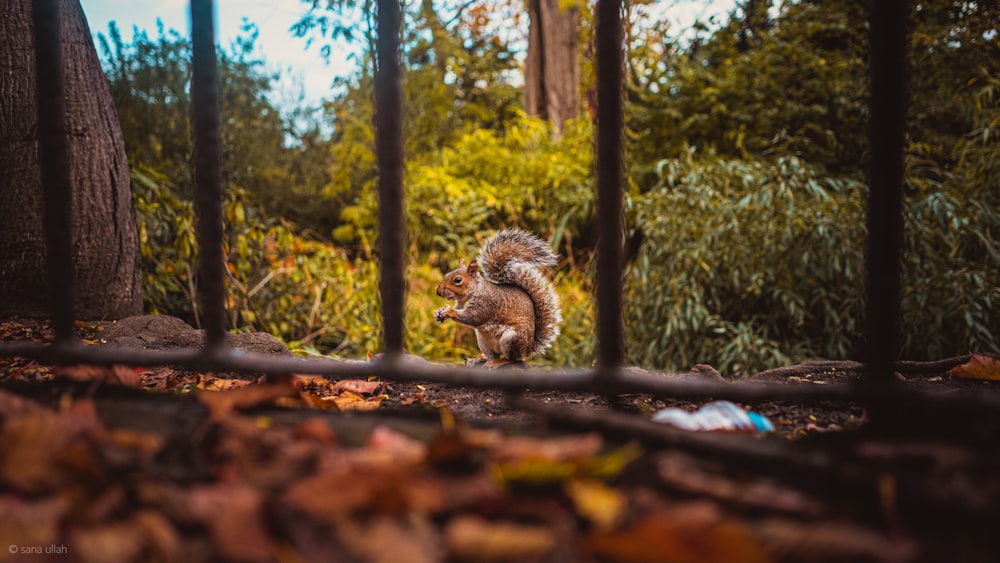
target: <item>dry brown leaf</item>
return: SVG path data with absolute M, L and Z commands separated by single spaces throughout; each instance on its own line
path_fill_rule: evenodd
M 298 397 L 298 392 L 292 385 L 262 384 L 260 385 L 253 385 L 230 391 L 207 391 L 199 394 L 198 398 L 210 411 L 213 420 L 218 420 L 225 417 L 235 410 L 243 410 L 271 403 L 278 398 Z
M 817 499 L 801 492 L 764 479 L 734 479 L 706 469 L 693 457 L 678 453 L 666 453 L 657 457 L 656 462 L 657 473 L 663 483 L 670 487 L 688 494 L 718 499 L 751 507 L 814 516 L 821 514 L 824 510 L 824 504 Z
M 109 524 L 100 524 L 74 530 L 71 537 L 72 553 L 73 557 L 81 562 L 122 563 L 137 561 L 145 549 L 145 539 L 135 522 L 114 522 Z
M 93 381 L 100 381 L 130 387 L 140 387 L 142 383 L 141 373 L 146 371 L 145 368 L 134 368 L 117 364 L 109 367 L 105 366 L 84 365 L 64 366 L 57 366 L 54 370 L 54 376 L 82 382 Z
M 444 551 L 437 531 L 433 523 L 424 518 L 408 518 L 404 521 L 395 518 L 377 517 L 370 521 L 356 520 L 348 520 L 337 527 L 337 537 L 352 554 L 361 560 L 374 563 L 431 563 L 443 560 Z
M 325 377 L 316 375 L 294 374 L 292 377 L 294 384 L 297 388 L 312 387 L 319 387 L 329 389 L 331 389 L 333 385 L 331 381 Z
M 414 465 L 419 464 L 427 459 L 428 451 L 427 445 L 406 435 L 396 431 L 385 425 L 381 425 L 373 429 L 368 439 L 368 447 L 373 450 L 389 453 L 399 464 Z
M 41 404 L 13 393 L 2 390 L 0 390 L 0 419 L 7 417 L 13 417 L 28 413 L 46 410 Z
M 181 536 L 172 523 L 164 516 L 157 512 L 150 510 L 142 510 L 131 516 L 141 532 L 145 537 L 148 548 L 148 558 L 153 560 L 166 561 L 177 561 L 182 553 L 182 540 Z
M 587 539 L 588 547 L 606 560 L 623 563 L 729 563 L 737 561 L 744 563 L 765 563 L 773 560 L 765 549 L 742 523 L 722 515 L 714 505 L 706 503 L 690 503 L 673 509 L 654 512 L 634 524 L 623 529 L 593 532 Z
M 314 417 L 303 421 L 293 428 L 293 433 L 294 437 L 299 440 L 306 440 L 316 442 L 325 445 L 336 445 L 336 436 L 328 423 L 320 417 Z
M 421 404 L 425 404 L 429 401 L 424 391 L 420 390 L 412 396 L 400 400 L 400 404 L 404 406 L 411 405 L 415 403 Z
M 188 494 L 190 510 L 197 520 L 209 530 L 219 558 L 243 561 L 271 561 L 274 557 L 274 545 L 269 532 L 264 523 L 263 505 L 264 499 L 262 493 L 252 486 L 241 484 L 227 484 L 223 483 L 193 487 Z
M 567 436 L 552 438 L 539 438 L 520 436 L 515 436 L 500 442 L 493 452 L 496 459 L 504 461 L 530 459 L 553 461 L 570 461 L 593 458 L 599 453 L 603 445 L 603 440 L 600 434 L 594 433 Z
M 450 520 L 446 526 L 445 533 L 450 557 L 462 561 L 492 562 L 497 561 L 514 561 L 544 556 L 556 547 L 556 537 L 552 530 L 543 526 L 490 521 L 474 516 L 456 516 Z
M 332 393 L 341 393 L 347 391 L 362 395 L 368 395 L 377 394 L 383 392 L 386 386 L 386 382 L 382 381 L 373 381 L 354 379 L 336 381 L 332 388 Z
M 227 391 L 244 388 L 253 384 L 253 381 L 238 379 L 230 379 L 204 374 L 199 374 L 198 379 L 197 388 L 206 391 Z
M 358 510 L 391 516 L 396 516 L 413 513 L 428 514 L 439 512 L 443 504 L 442 484 L 436 480 L 416 474 L 387 460 L 378 465 L 372 465 L 370 457 L 365 456 L 357 462 L 347 459 L 334 470 L 300 480 L 288 488 L 283 498 L 286 503 L 329 523 L 336 524 L 344 521 L 347 516 Z
M 6 556 L 8 546 L 17 545 L 47 546 L 56 542 L 60 534 L 60 523 L 71 508 L 69 498 L 65 496 L 56 496 L 29 502 L 19 495 L 2 495 L 0 499 L 0 558 Z
M 320 399 L 323 402 L 331 401 L 340 411 L 373 411 L 380 408 L 383 397 L 378 396 L 367 398 L 360 394 L 346 390 L 337 395 L 332 397 L 325 397 Z
M 813 522 L 805 523 L 781 519 L 768 519 L 754 526 L 757 536 L 775 555 L 786 561 L 870 561 L 893 562 L 912 561 L 918 553 L 913 542 L 898 538 L 892 539 L 850 524 L 835 522 Z
M 1000 358 L 987 355 L 977 354 L 971 354 L 969 361 L 964 364 L 955 367 L 948 371 L 948 375 L 952 377 L 987 380 L 996 381 L 1000 381 Z
M 23 492 L 38 493 L 51 489 L 74 479 L 74 475 L 93 476 L 101 472 L 93 442 L 104 436 L 106 431 L 98 418 L 92 402 L 88 400 L 79 400 L 60 413 L 45 410 L 41 410 L 6 419 L 0 429 L 0 449 L 4 454 L 0 459 L 0 482 L 5 483 Z

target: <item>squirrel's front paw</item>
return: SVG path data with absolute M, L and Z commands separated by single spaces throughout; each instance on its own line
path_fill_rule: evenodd
M 448 312 L 451 307 L 442 307 L 435 311 L 434 316 L 436 322 L 442 322 L 448 318 Z

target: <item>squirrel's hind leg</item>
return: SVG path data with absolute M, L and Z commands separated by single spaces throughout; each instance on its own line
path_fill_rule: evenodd
M 523 368 L 527 366 L 523 360 L 510 360 L 503 358 L 488 360 L 490 361 L 484 362 L 483 367 L 491 369 L 512 368 Z
M 484 353 L 479 356 L 474 358 L 467 358 L 465 361 L 465 365 L 471 367 L 477 367 L 486 364 L 491 360 Z

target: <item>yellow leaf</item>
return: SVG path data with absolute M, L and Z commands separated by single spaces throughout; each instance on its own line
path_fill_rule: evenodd
M 598 528 L 610 528 L 619 521 L 626 507 L 627 502 L 623 494 L 599 481 L 589 480 L 572 480 L 566 483 L 565 490 L 568 497 L 572 500 L 578 514 L 589 520 Z

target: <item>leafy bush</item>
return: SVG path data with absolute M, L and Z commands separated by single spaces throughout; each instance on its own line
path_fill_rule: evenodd
M 412 253 L 435 262 L 440 259 L 456 262 L 458 257 L 470 255 L 485 237 L 504 226 L 520 226 L 549 237 L 556 248 L 573 250 L 573 235 L 586 232 L 593 213 L 591 128 L 588 122 L 580 120 L 567 125 L 564 135 L 559 139 L 553 139 L 550 126 L 542 120 L 519 115 L 501 134 L 483 128 L 462 134 L 454 144 L 416 158 L 408 164 L 405 185 L 408 230 Z M 354 205 L 347 208 L 343 215 L 349 225 L 335 233 L 340 242 L 367 245 L 375 239 L 377 207 L 374 186 L 369 186 Z
M 661 185 L 629 203 L 633 225 L 646 239 L 627 277 L 627 339 L 631 362 L 678 370 L 703 361 L 728 372 L 746 373 L 815 355 L 843 357 L 854 351 L 862 312 L 863 200 L 859 184 L 819 177 L 797 158 L 783 158 L 775 162 L 725 160 L 712 155 L 660 162 Z
M 661 185 L 630 203 L 633 226 L 647 237 L 627 278 L 628 340 L 631 361 L 675 370 L 706 361 L 728 372 L 745 373 L 818 357 L 845 358 L 859 355 L 864 319 L 863 261 L 866 188 L 857 182 L 823 177 L 796 158 L 738 161 L 703 155 L 660 163 Z M 928 188 L 907 200 L 905 215 L 907 240 L 903 262 L 902 327 L 904 338 L 902 356 L 909 359 L 934 359 L 970 350 L 1000 350 L 1000 332 L 996 323 L 1000 294 L 995 272 L 1000 271 L 999 219 L 991 206 L 969 195 L 961 175 L 936 174 L 946 180 L 927 187 L 928 171 L 911 164 L 908 185 Z

